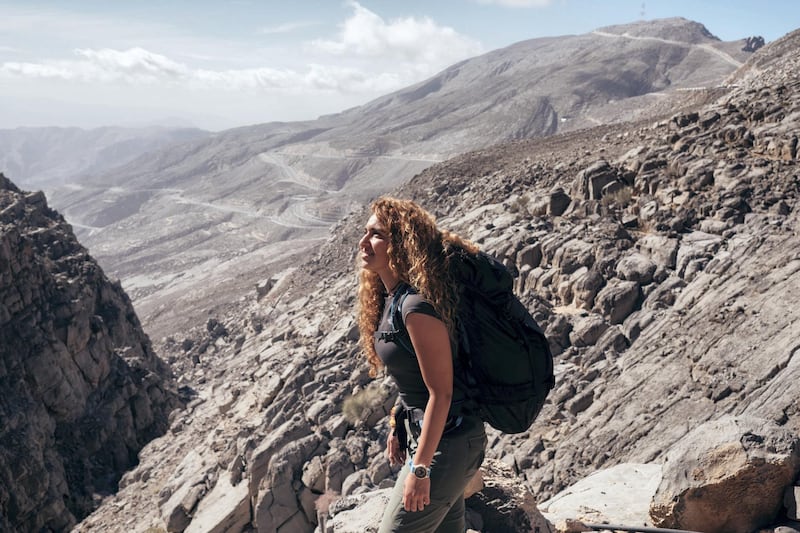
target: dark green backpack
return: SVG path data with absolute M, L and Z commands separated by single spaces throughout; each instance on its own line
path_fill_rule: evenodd
M 495 428 L 505 433 L 519 433 L 527 430 L 541 411 L 547 395 L 554 385 L 553 357 L 543 331 L 513 292 L 513 277 L 501 262 L 482 252 L 475 255 L 459 250 L 451 260 L 451 268 L 461 287 L 460 302 L 457 311 L 458 349 L 454 364 L 454 386 L 464 394 L 464 400 L 451 408 L 451 414 L 469 413 L 475 414 Z M 414 351 L 402 319 L 402 303 L 408 294 L 417 292 L 405 284 L 394 295 L 389 314 L 389 324 L 396 334 L 393 339 L 410 352 Z

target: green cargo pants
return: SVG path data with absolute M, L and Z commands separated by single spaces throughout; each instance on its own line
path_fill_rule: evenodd
M 463 495 L 466 486 L 483 462 L 487 440 L 483 423 L 478 417 L 464 417 L 460 425 L 444 434 L 441 439 L 431 466 L 431 503 L 419 512 L 408 512 L 403 509 L 402 499 L 405 479 L 410 472 L 406 465 L 400 471 L 389 502 L 384 512 L 379 533 L 465 533 L 465 507 Z M 409 428 L 410 446 L 412 455 L 417 443 L 413 440 L 414 428 Z

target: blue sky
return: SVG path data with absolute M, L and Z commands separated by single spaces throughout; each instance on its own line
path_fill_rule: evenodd
M 768 42 L 800 27 L 800 10 L 796 0 L 640 1 L 608 0 L 327 0 L 291 1 L 247 0 L 141 0 L 134 2 L 98 0 L 47 1 L 31 0 L 12 2 L 0 0 L 0 129 L 21 126 L 63 126 L 94 127 L 105 125 L 187 124 L 215 130 L 255 123 L 311 119 L 351 107 L 424 79 L 458 61 L 523 40 L 539 37 L 586 33 L 603 26 L 677 16 L 703 23 L 715 36 L 728 41 L 761 34 Z

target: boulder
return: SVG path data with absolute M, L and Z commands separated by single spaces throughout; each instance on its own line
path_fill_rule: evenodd
M 709 533 L 749 533 L 771 524 L 783 507 L 784 491 L 794 482 L 800 469 L 800 437 L 768 421 L 752 417 L 735 417 L 727 415 L 697 427 L 667 453 L 662 480 L 653 498 L 650 511 L 654 524 L 660 527 L 701 531 Z
M 517 477 L 511 467 L 497 460 L 486 459 L 481 467 L 484 488 L 466 500 L 467 509 L 479 514 L 483 523 L 482 531 L 512 531 L 516 532 L 529 531 L 547 532 L 552 530 L 552 526 L 538 510 L 533 493 Z
M 599 160 L 577 174 L 575 185 L 578 195 L 583 198 L 589 200 L 596 200 L 600 199 L 603 188 L 609 184 L 618 180 L 618 172 L 606 160 Z
M 596 314 L 592 314 L 585 317 L 581 317 L 575 320 L 572 330 L 569 334 L 569 339 L 572 345 L 578 347 L 582 347 L 589 346 L 595 343 L 609 326 L 601 316 Z
M 642 294 L 638 281 L 629 281 L 611 280 L 599 293 L 596 298 L 594 310 L 604 316 L 613 324 L 618 324 L 623 322 L 637 307 L 640 303 Z
M 193 513 L 198 502 L 202 497 L 207 489 L 206 484 L 208 467 L 203 458 L 197 451 L 191 450 L 178 465 L 168 485 L 162 490 L 163 498 L 160 508 L 160 513 L 168 532 L 183 531 L 189 524 Z
M 546 211 L 548 215 L 555 216 L 560 216 L 565 212 L 571 203 L 571 199 L 567 193 L 560 187 L 558 187 L 552 191 L 548 197 Z
M 650 502 L 658 487 L 662 476 L 662 466 L 657 464 L 624 463 L 591 474 L 541 504 L 539 508 L 546 519 L 556 524 L 569 519 L 575 519 L 589 523 L 605 523 L 644 526 L 648 525 Z
M 683 236 L 676 257 L 676 270 L 680 276 L 690 282 L 698 271 L 703 269 L 719 248 L 722 240 L 720 236 L 699 231 L 695 231 L 687 235 Z
M 189 525 L 185 528 L 185 533 L 223 533 L 231 531 L 242 531 L 250 522 L 250 500 L 247 482 L 240 482 L 235 485 L 231 484 L 231 475 L 221 475 L 212 491 L 202 499 Z
M 392 490 L 388 488 L 364 493 L 339 499 L 329 507 L 329 517 L 324 520 L 324 525 L 320 524 L 321 533 L 354 533 L 377 532 L 384 509 L 388 505 Z
M 521 270 L 523 267 L 527 266 L 532 269 L 538 267 L 542 259 L 542 251 L 540 243 L 535 243 L 527 246 L 520 250 L 517 256 L 517 268 Z
M 564 244 L 556 250 L 553 259 L 553 265 L 559 269 L 563 274 L 567 275 L 571 274 L 582 267 L 591 267 L 594 262 L 594 247 L 591 243 L 578 239 L 572 239 Z
M 617 265 L 616 271 L 620 279 L 638 282 L 640 285 L 646 285 L 652 282 L 657 266 L 651 259 L 640 253 L 634 253 L 621 259 Z
M 572 281 L 572 296 L 575 306 L 584 309 L 591 309 L 594 304 L 594 300 L 597 294 L 603 286 L 605 281 L 601 274 L 595 269 L 580 270 L 571 276 L 570 281 Z

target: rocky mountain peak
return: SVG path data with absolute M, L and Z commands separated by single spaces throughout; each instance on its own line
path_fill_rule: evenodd
M 703 24 L 680 17 L 658 19 L 604 27 L 596 31 L 641 38 L 650 38 L 677 41 L 693 44 L 698 44 L 710 41 L 721 41 L 718 37 L 714 36 Z
M 130 301 L 117 281 L 112 283 L 76 239 L 62 216 L 49 208 L 42 192 L 25 193 L 0 173 L 0 421 L 0 531 L 65 531 L 97 506 L 99 498 L 116 490 L 120 475 L 138 462 L 137 454 L 147 442 L 167 429 L 169 412 L 180 405 L 168 367 L 155 355 L 147 335 L 143 332 Z
M 17 193 L 20 191 L 13 182 L 1 173 L 0 174 L 0 190 L 4 191 L 8 191 Z

